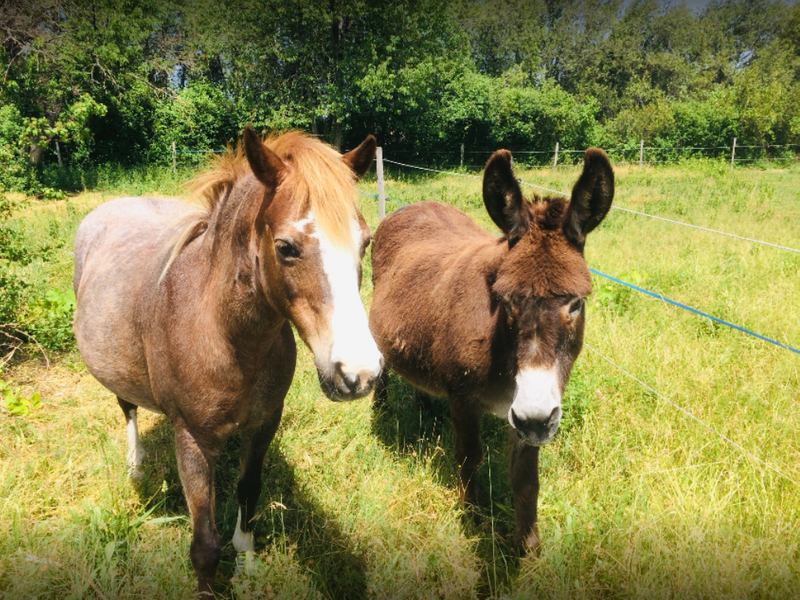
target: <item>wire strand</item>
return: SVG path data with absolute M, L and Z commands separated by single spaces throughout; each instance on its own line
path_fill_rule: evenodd
M 641 380 L 636 377 L 609 358 L 602 354 L 588 343 L 584 342 L 584 344 L 588 349 L 654 394 L 684 414 L 721 438 L 728 443 L 736 448 L 749 457 L 792 483 L 796 486 L 800 487 L 800 483 L 771 465 L 762 459 L 750 452 L 727 436 L 706 423 Z
M 626 212 L 696 229 L 730 237 L 759 244 L 793 252 L 800 253 L 800 249 L 790 247 L 729 233 L 662 217 L 617 206 L 611 205 L 612 209 Z M 437 170 L 398 162 L 385 159 L 383 161 L 406 167 L 442 174 L 480 179 L 483 177 L 480 176 Z M 518 180 L 519 184 L 560 195 L 570 198 L 570 194 L 542 186 Z

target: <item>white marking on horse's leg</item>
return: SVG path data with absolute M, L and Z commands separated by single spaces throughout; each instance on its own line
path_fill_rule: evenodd
M 244 531 L 242 524 L 242 511 L 240 506 L 237 518 L 237 523 L 232 540 L 232 544 L 237 552 L 254 552 L 254 537 L 252 531 L 248 532 Z
M 142 466 L 146 457 L 146 452 L 140 440 L 137 419 L 137 411 L 134 409 L 129 412 L 126 424 L 128 445 L 127 460 L 129 473 L 132 478 L 139 479 L 144 475 Z

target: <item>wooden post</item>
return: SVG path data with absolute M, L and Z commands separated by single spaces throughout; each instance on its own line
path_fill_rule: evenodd
M 377 147 L 376 156 L 376 174 L 378 191 L 379 213 L 379 221 L 383 220 L 385 216 L 385 202 L 384 183 L 383 166 L 382 147 Z
M 559 142 L 556 142 L 554 159 L 553 168 L 554 172 L 557 168 L 558 158 L 559 146 Z
M 731 171 L 735 170 L 734 169 L 735 154 L 736 144 L 736 138 L 734 137 L 732 146 L 731 163 Z
M 639 166 L 641 170 L 643 167 L 643 149 L 644 139 L 640 140 L 640 149 Z
M 55 145 L 57 157 L 57 160 L 59 169 L 61 169 L 63 165 L 62 164 L 62 157 L 60 149 L 59 141 L 55 139 Z
M 464 145 L 462 142 L 460 149 L 460 167 L 462 167 L 463 169 L 464 159 Z
M 172 143 L 172 158 L 173 174 L 176 174 L 176 145 L 174 140 Z

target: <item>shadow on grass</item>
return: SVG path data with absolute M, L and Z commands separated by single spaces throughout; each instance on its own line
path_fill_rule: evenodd
M 256 514 L 255 532 L 257 552 L 269 543 L 281 551 L 288 551 L 325 597 L 335 599 L 363 599 L 367 597 L 366 562 L 363 555 L 353 550 L 354 544 L 336 524 L 335 517 L 326 511 L 297 481 L 293 468 L 279 450 L 280 429 L 268 452 L 263 470 L 263 489 Z M 142 442 L 148 454 L 145 466 L 146 478 L 139 491 L 142 503 L 164 502 L 153 513 L 153 517 L 188 516 L 188 511 L 183 495 L 175 458 L 173 427 L 167 418 L 161 418 L 155 426 L 142 434 Z M 235 528 L 238 509 L 236 486 L 239 475 L 239 437 L 235 436 L 228 441 L 217 463 L 215 492 L 216 498 L 215 520 L 224 546 L 216 583 L 217 593 L 230 594 L 230 578 L 234 575 L 235 552 L 230 542 Z
M 477 472 L 479 505 L 466 507 L 462 521 L 464 536 L 478 540 L 477 555 L 481 562 L 482 576 L 478 592 L 481 597 L 493 596 L 518 573 L 520 564 L 518 555 L 511 546 L 515 526 L 512 491 L 510 486 L 508 428 L 499 418 L 485 414 L 481 426 L 485 457 Z M 420 461 L 429 456 L 438 483 L 453 489 L 458 488 L 458 472 L 454 457 L 455 436 L 449 418 L 449 410 L 446 400 L 429 396 L 415 389 L 392 371 L 389 376 L 386 400 L 373 407 L 372 432 L 381 443 L 402 458 L 410 459 L 414 452 Z M 436 452 L 439 447 L 444 453 Z

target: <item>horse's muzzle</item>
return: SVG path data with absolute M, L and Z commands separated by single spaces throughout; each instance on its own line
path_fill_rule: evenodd
M 347 369 L 340 363 L 336 363 L 328 373 L 317 369 L 321 389 L 331 401 L 344 401 L 358 399 L 372 393 L 382 369 L 383 359 L 377 369 L 365 367 L 354 369 Z

